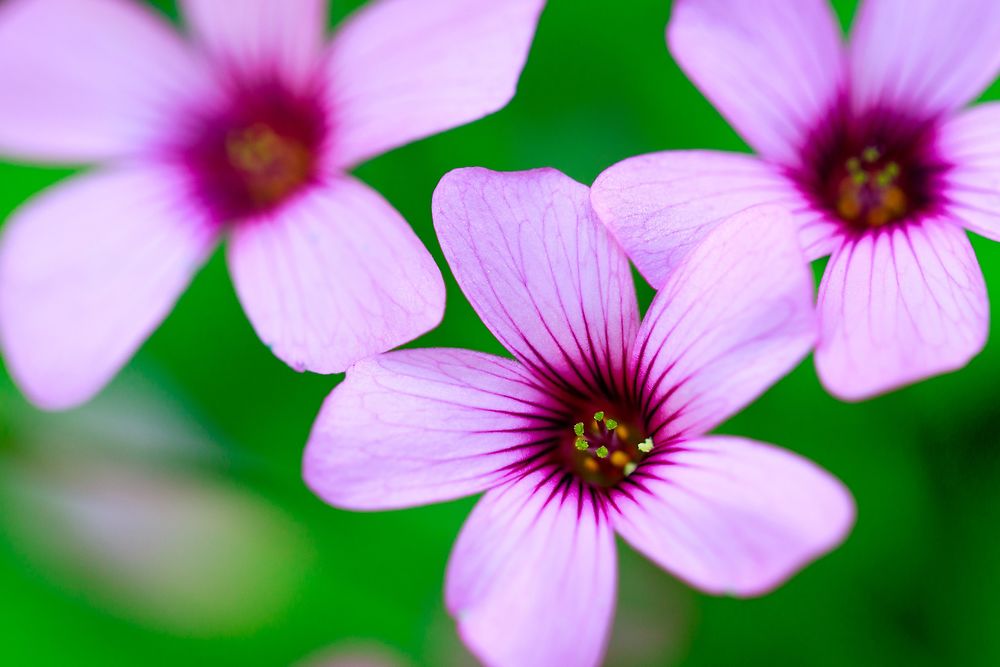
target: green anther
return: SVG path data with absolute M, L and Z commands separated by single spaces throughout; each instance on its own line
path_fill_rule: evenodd
M 647 453 L 651 452 L 653 448 L 653 442 L 652 438 L 646 438 L 644 441 L 638 444 L 638 448 L 640 452 Z
M 601 422 L 604 418 L 604 413 L 603 411 L 599 411 L 594 414 L 594 420 L 598 422 Z
M 889 164 L 876 176 L 876 181 L 880 187 L 884 187 L 892 183 L 899 174 L 899 166 L 894 162 Z
M 573 428 L 574 432 L 577 436 L 582 436 L 584 433 L 584 424 L 581 422 L 575 424 Z
M 575 442 L 575 446 L 577 450 L 583 451 L 589 449 L 589 443 L 583 436 L 576 438 Z
M 613 430 L 617 428 L 618 422 L 614 419 L 609 417 L 605 420 L 606 425 L 609 430 Z
M 853 157 L 848 159 L 846 165 L 847 169 L 850 173 L 854 173 L 860 171 L 860 162 L 857 157 Z
M 867 182 L 868 178 L 868 173 L 863 171 L 859 171 L 851 174 L 851 178 L 853 182 L 857 185 L 863 185 Z
M 596 450 L 596 454 L 599 458 L 603 459 L 608 456 L 609 452 L 606 446 L 601 446 Z
M 870 146 L 864 149 L 862 153 L 862 158 L 865 162 L 872 163 L 878 160 L 880 156 L 880 151 L 875 147 Z
M 637 468 L 637 464 L 633 462 L 629 462 L 624 466 L 623 471 L 626 477 L 632 474 Z

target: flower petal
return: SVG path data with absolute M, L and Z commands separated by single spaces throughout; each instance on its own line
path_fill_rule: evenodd
M 322 57 L 328 3 L 324 0 L 241 0 L 237 12 L 230 3 L 215 0 L 180 0 L 184 15 L 196 39 L 220 66 L 256 73 L 281 74 L 302 84 L 317 75 Z
M 937 145 L 942 161 L 952 166 L 943 173 L 944 189 L 942 198 L 946 200 L 949 213 L 970 230 L 994 240 L 1000 240 L 1000 103 L 989 103 L 975 106 L 944 122 L 939 132 Z
M 753 156 L 711 151 L 669 151 L 626 159 L 602 173 L 592 186 L 591 199 L 598 216 L 611 230 L 646 279 L 654 286 L 662 286 L 687 255 L 716 226 L 734 214 L 756 205 L 773 204 L 791 212 L 800 231 L 800 239 L 810 259 L 829 254 L 837 227 L 821 212 L 814 209 L 794 184 L 775 167 Z
M 634 391 L 643 403 L 646 413 L 655 415 L 650 422 L 651 437 L 663 440 L 704 433 L 744 407 L 796 365 L 815 342 L 817 329 L 812 301 L 813 283 L 810 271 L 798 247 L 788 215 L 779 208 L 757 207 L 733 216 L 705 238 L 657 294 L 643 322 L 632 358 Z
M 499 173 L 477 168 L 455 170 L 444 177 L 435 192 L 432 206 L 435 224 L 443 250 L 462 289 L 486 325 L 509 350 L 540 376 L 555 386 L 572 390 L 578 386 L 597 394 L 618 381 L 625 364 L 625 355 L 638 327 L 638 309 L 628 260 L 590 208 L 588 188 L 551 169 L 512 173 Z
M 929 118 L 961 107 L 974 99 L 992 82 L 1000 69 L 1000 4 L 990 0 L 970 0 L 963 2 L 913 2 L 909 0 L 864 0 L 852 29 L 850 52 L 853 105 L 859 111 L 880 107 L 889 107 L 916 116 Z
M 276 355 L 294 369 L 323 373 L 340 373 L 358 360 L 408 342 L 438 325 L 443 314 L 445 295 L 442 277 L 433 259 L 406 222 L 379 194 L 351 177 L 339 176 L 312 190 L 273 215 L 242 224 L 234 230 L 227 254 L 237 293 L 257 333 Z
M 780 585 L 808 563 L 842 543 L 854 523 L 855 507 L 849 492 L 837 479 L 804 458 L 769 445 L 731 437 L 712 437 L 683 442 L 678 450 L 655 455 L 644 463 L 614 495 L 612 521 L 617 532 L 636 549 L 689 584 L 708 593 L 743 597 L 762 595 Z
M 135 166 L 86 174 L 46 191 L 15 213 L 6 226 L 0 250 L 0 338 L 10 372 L 30 399 L 47 409 L 69 408 L 88 400 L 106 384 L 167 315 L 216 240 L 216 231 L 187 199 L 183 176 L 165 167 Z
M 0 153 L 19 158 L 58 162 L 81 163 L 139 153 L 163 144 L 164 134 L 177 125 L 176 115 L 185 103 L 211 96 L 209 71 L 165 22 L 139 3 L 116 0 L 13 0 L 0 6 L 0 90 L 4 90 L 0 113 Z
M 506 467 L 523 456 L 524 447 L 531 439 L 532 420 L 528 415 L 545 399 L 533 385 L 524 368 L 514 361 L 472 351 L 448 349 L 419 349 L 392 352 L 359 362 L 348 371 L 347 377 L 328 398 L 314 426 L 304 457 L 304 477 L 311 489 L 333 506 L 362 510 L 397 508 L 448 500 L 483 491 L 497 482 Z
M 513 96 L 545 0 L 506 0 L 497 3 L 478 0 L 375 0 L 347 20 L 334 39 L 326 68 L 336 135 L 332 141 L 333 159 L 340 166 L 348 167 L 415 140 L 476 120 L 505 106 Z
M 832 106 L 843 89 L 845 64 L 840 31 L 827 0 L 797 0 L 793 9 L 785 0 L 763 0 L 756 2 L 733 2 L 726 0 L 679 0 L 675 3 L 667 35 L 671 52 L 685 72 L 752 147 L 766 158 L 790 166 L 798 165 L 802 144 Z
M 965 232 L 958 226 L 942 220 L 928 220 L 863 237 L 835 252 L 828 266 L 819 290 L 819 307 L 822 335 L 816 351 L 816 366 L 823 384 L 833 394 L 845 400 L 861 400 L 931 376 L 963 367 L 983 347 L 988 331 L 988 303 L 981 271 Z
M 617 578 L 614 537 L 602 504 L 597 501 L 590 488 L 575 482 L 564 484 L 548 481 L 539 473 L 488 492 L 477 505 L 464 526 L 453 551 L 446 576 L 446 605 L 457 621 L 462 638 L 482 663 L 497 667 L 549 667 L 554 665 L 595 666 L 601 662 L 612 618 Z

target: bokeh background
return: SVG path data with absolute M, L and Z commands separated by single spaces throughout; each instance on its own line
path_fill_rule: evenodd
M 258 341 L 242 313 L 218 251 L 171 315 L 120 377 L 91 406 L 53 416 L 31 409 L 1 370 L 0 374 L 0 665 L 324 665 L 368 655 L 378 664 L 447 667 L 476 664 L 460 645 L 443 607 L 442 582 L 450 545 L 475 499 L 398 512 L 356 515 L 327 507 L 305 488 L 300 477 L 301 452 L 319 405 L 342 376 L 298 375 L 276 359 Z M 859 504 L 858 524 L 846 544 L 767 597 L 746 601 L 697 595 L 622 545 L 619 607 L 607 664 L 630 667 L 660 665 L 1000 665 L 1000 344 L 994 339 L 966 369 L 863 404 L 843 404 L 823 393 L 809 359 L 754 405 L 718 430 L 781 444 L 814 459 L 847 482 Z M 670 148 L 748 149 L 673 63 L 663 41 L 670 4 L 662 0 L 549 0 L 515 101 L 491 118 L 392 152 L 357 170 L 405 215 L 444 269 L 450 297 L 444 322 L 413 346 L 458 346 L 503 353 L 454 284 L 433 233 L 429 202 L 436 182 L 449 169 L 474 164 L 507 171 L 552 165 L 586 184 L 610 164 L 631 155 Z M 0 217 L 73 171 L 0 163 Z M 996 303 L 1000 298 L 1000 246 L 977 238 L 974 244 Z M 363 2 L 335 0 L 331 25 Z M 173 0 L 154 0 L 155 9 L 179 24 Z M 834 3 L 844 26 L 849 25 L 856 2 Z M 996 84 L 984 97 L 1000 100 Z

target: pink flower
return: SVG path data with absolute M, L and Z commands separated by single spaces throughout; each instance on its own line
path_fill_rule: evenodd
M 544 0 L 434 0 L 376 0 L 348 19 L 325 45 L 325 0 L 180 0 L 191 37 L 178 35 L 152 11 L 131 0 L 9 0 L 0 9 L 0 154 L 55 163 L 100 163 L 100 167 L 42 194 L 19 210 L 8 223 L 0 252 L 0 340 L 12 375 L 31 399 L 45 408 L 66 408 L 87 400 L 107 383 L 163 318 L 222 236 L 229 236 L 227 258 L 237 292 L 258 335 L 277 356 L 299 371 L 340 372 L 358 359 L 403 344 L 438 324 L 446 292 L 435 262 L 399 214 L 375 192 L 345 172 L 353 166 L 390 149 L 492 113 L 512 98 Z
M 402 508 L 486 491 L 460 534 L 447 572 L 446 599 L 466 643 L 485 664 L 507 666 L 593 665 L 601 661 L 612 613 L 616 586 L 615 533 L 669 571 L 706 592 L 744 596 L 761 595 L 843 540 L 854 519 L 853 501 L 838 480 L 794 454 L 740 438 L 703 435 L 752 400 L 799 361 L 816 338 L 810 279 L 790 223 L 779 210 L 751 209 L 712 233 L 674 270 L 641 324 L 628 260 L 590 210 L 588 189 L 551 169 L 504 175 L 481 169 L 462 169 L 445 176 L 434 195 L 433 210 L 437 232 L 454 274 L 479 316 L 518 361 L 457 349 L 403 350 L 358 363 L 325 403 L 305 453 L 304 476 L 311 489 L 332 505 L 359 510 Z
M 668 30 L 668 43 L 682 68 L 761 157 L 702 151 L 666 152 L 628 159 L 606 171 L 593 186 L 593 204 L 645 277 L 656 286 L 664 283 L 685 252 L 725 217 L 762 202 L 783 207 L 794 216 L 809 260 L 833 253 L 819 289 L 820 335 L 815 360 L 822 382 L 835 396 L 855 401 L 964 365 L 983 347 L 988 331 L 988 302 L 981 272 L 964 228 L 1000 240 L 1000 104 L 960 111 L 994 79 L 1000 66 L 1000 4 L 991 0 L 915 3 L 909 0 L 864 0 L 847 49 L 826 0 L 731 2 L 723 0 L 678 0 Z

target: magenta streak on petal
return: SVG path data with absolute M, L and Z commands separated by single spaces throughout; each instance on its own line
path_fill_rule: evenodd
M 533 484 L 532 495 L 541 499 L 540 512 L 533 517 L 532 524 L 537 521 L 542 511 L 551 506 L 561 507 L 570 502 L 575 503 L 575 513 L 577 521 L 594 519 L 599 523 L 608 523 L 613 500 L 604 488 L 588 484 L 575 475 L 559 466 L 550 463 L 525 470 L 500 485 L 512 483 Z M 588 517 L 585 511 L 589 509 L 592 515 Z
M 612 360 L 619 354 L 626 356 L 634 342 L 624 340 L 625 344 L 618 352 L 606 348 L 601 356 L 584 355 L 595 364 L 584 372 L 556 375 L 556 383 L 552 379 L 553 367 L 538 368 L 528 360 L 525 368 L 535 378 L 530 384 L 547 399 L 526 407 L 531 425 L 524 428 L 525 439 L 504 451 L 520 451 L 520 456 L 500 469 L 504 482 L 512 482 L 533 475 L 543 475 L 546 483 L 556 480 L 557 485 L 580 485 L 596 498 L 607 499 L 609 492 L 635 477 L 635 486 L 642 486 L 640 473 L 648 460 L 653 465 L 667 465 L 670 452 L 682 451 L 682 434 L 669 431 L 669 426 L 683 413 L 684 405 L 676 409 L 678 413 L 665 417 L 660 412 L 664 404 L 689 378 L 670 379 L 676 386 L 661 392 L 660 388 L 673 364 L 654 378 L 649 377 L 650 363 L 637 366 L 645 371 L 629 373 L 627 363 L 613 368 Z M 599 411 L 612 418 L 629 431 L 631 437 L 624 439 L 602 437 L 595 428 L 594 415 Z M 577 436 L 573 426 L 585 422 L 589 447 L 584 455 L 575 446 Z M 637 450 L 637 442 L 653 437 L 659 461 Z M 636 464 L 635 471 L 625 475 L 621 465 L 614 466 L 613 457 L 618 450 L 627 456 L 627 462 Z M 595 451 L 602 443 L 608 446 L 607 457 L 598 457 Z M 595 349 L 589 335 L 586 344 L 581 344 L 581 352 Z M 641 360 L 649 341 L 645 340 L 640 353 Z M 547 360 L 539 355 L 538 362 L 547 365 Z M 600 378 L 595 386 L 589 378 Z
M 175 155 L 189 170 L 192 191 L 219 224 L 235 223 L 274 211 L 319 182 L 324 166 L 321 162 L 331 130 L 321 88 L 318 84 L 295 85 L 276 72 L 250 75 L 231 68 L 223 84 L 225 90 L 219 107 L 192 111 L 181 140 L 174 149 Z

